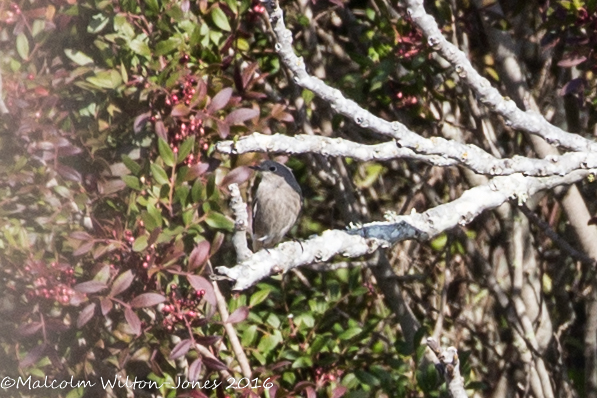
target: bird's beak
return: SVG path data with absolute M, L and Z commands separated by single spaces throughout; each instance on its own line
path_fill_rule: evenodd
M 261 170 L 259 166 L 249 166 L 249 168 L 254 170 L 259 171 Z

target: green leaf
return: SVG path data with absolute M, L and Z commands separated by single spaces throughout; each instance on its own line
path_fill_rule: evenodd
M 212 9 L 211 14 L 212 19 L 215 25 L 219 28 L 225 31 L 231 31 L 231 28 L 228 19 L 226 15 L 222 9 L 218 7 Z
M 140 191 L 142 188 L 139 180 L 137 177 L 130 175 L 126 175 L 121 177 L 122 179 L 128 187 Z
M 153 204 L 149 203 L 146 207 L 148 212 L 152 217 L 156 223 L 157 227 L 161 227 L 163 222 L 162 216 L 160 210 L 157 209 Z
M 243 333 L 241 339 L 242 344 L 244 347 L 248 347 L 253 346 L 257 336 L 257 325 L 252 325 L 246 329 Z
M 93 59 L 82 52 L 80 51 L 75 51 L 71 49 L 65 49 L 64 51 L 67 57 L 77 64 L 81 66 L 92 64 L 94 63 Z
M 195 211 L 195 209 L 191 208 L 186 210 L 182 213 L 182 216 L 183 222 L 185 226 L 190 226 L 194 219 Z
M 198 179 L 196 179 L 193 185 L 191 192 L 193 202 L 197 203 L 201 200 L 205 200 L 206 199 L 205 192 L 202 182 Z
M 182 143 L 179 149 L 178 154 L 177 162 L 180 163 L 186 159 L 186 158 L 194 148 L 195 141 L 195 137 L 191 136 Z
M 362 332 L 362 329 L 358 327 L 354 327 L 347 330 L 342 333 L 338 336 L 338 339 L 342 340 L 346 340 L 350 339 L 354 337 Z
M 133 251 L 138 252 L 139 252 L 145 249 L 148 245 L 148 237 L 147 235 L 143 235 L 135 239 L 135 240 L 132 246 Z
M 145 3 L 150 11 L 151 11 L 155 14 L 159 13 L 160 9 L 158 2 L 158 0 L 145 0 Z
M 122 78 L 120 73 L 114 70 L 103 71 L 97 72 L 95 76 L 85 79 L 92 84 L 98 87 L 102 88 L 113 89 L 119 86 L 122 82 Z
M 212 211 L 207 214 L 207 216 L 205 220 L 208 225 L 213 228 L 218 229 L 222 229 L 232 231 L 234 227 L 234 222 L 224 215 L 214 211 Z
M 137 38 L 129 42 L 129 48 L 134 52 L 139 55 L 145 56 L 146 58 L 150 58 L 151 56 L 151 51 L 147 43 Z
M 238 11 L 237 0 L 225 0 L 226 3 L 232 11 L 233 12 L 236 14 L 238 14 Z
M 16 39 L 16 43 L 17 51 L 20 56 L 23 60 L 28 60 L 29 52 L 29 43 L 27 38 L 25 34 L 24 33 L 20 33 L 17 37 Z
M 292 368 L 294 369 L 301 368 L 308 368 L 312 366 L 313 364 L 311 358 L 307 357 L 300 357 L 292 364 Z
M 316 353 L 320 353 L 325 346 L 326 346 L 329 341 L 333 341 L 329 336 L 325 336 L 321 335 L 317 336 L 311 345 L 309 349 L 310 353 L 314 354 Z
M 93 15 L 92 20 L 87 28 L 87 32 L 93 34 L 98 33 L 105 28 L 105 27 L 108 23 L 110 19 L 106 16 L 100 13 L 100 14 Z
M 356 370 L 355 373 L 356 377 L 364 384 L 371 386 L 378 386 L 380 381 L 371 374 L 365 371 L 361 370 Z
M 134 174 L 136 175 L 137 174 L 141 171 L 141 167 L 133 160 L 127 155 L 122 155 L 121 158 L 126 167 Z
M 141 219 L 143 220 L 145 228 L 149 231 L 153 231 L 157 226 L 156 220 L 154 219 L 152 215 L 147 212 L 143 212 L 141 215 Z
M 179 38 L 177 37 L 172 37 L 168 39 L 160 42 L 155 46 L 155 55 L 165 55 L 171 52 L 176 49 L 177 49 L 181 42 Z
M 263 289 L 265 290 L 260 290 L 253 294 L 250 299 L 250 307 L 253 307 L 259 304 L 265 300 L 268 296 L 270 294 L 270 290 L 267 290 Z
M 166 165 L 172 167 L 175 165 L 174 153 L 166 141 L 161 138 L 158 141 L 158 149 L 161 157 Z
M 151 171 L 154 178 L 158 184 L 165 185 L 169 183 L 169 181 L 168 177 L 166 173 L 162 167 L 155 163 L 152 163 L 150 166 Z
M 281 341 L 280 337 L 274 334 L 263 337 L 260 341 L 258 347 L 258 351 L 263 352 L 261 353 L 266 353 L 274 349 Z

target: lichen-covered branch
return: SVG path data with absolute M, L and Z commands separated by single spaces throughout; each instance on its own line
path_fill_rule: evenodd
M 250 152 L 260 152 L 293 154 L 316 153 L 324 156 L 339 157 L 349 157 L 361 161 L 404 159 L 420 160 L 436 166 L 445 166 L 458 165 L 457 161 L 436 155 L 427 155 L 419 154 L 407 148 L 401 148 L 393 141 L 372 145 L 367 145 L 340 138 L 334 138 L 312 135 L 302 135 L 288 136 L 280 134 L 266 135 L 255 132 L 236 141 L 221 141 L 216 144 L 216 150 L 221 153 L 232 154 L 240 154 Z
M 337 255 L 347 258 L 354 258 L 373 253 L 379 247 L 387 247 L 397 242 L 409 239 L 427 240 L 457 225 L 466 225 L 485 210 L 496 208 L 508 200 L 515 199 L 522 203 L 530 196 L 539 191 L 566 184 L 571 184 L 597 171 L 597 170 L 577 170 L 565 176 L 540 177 L 530 177 L 519 174 L 508 176 L 495 177 L 486 184 L 468 190 L 456 200 L 430 209 L 424 212 L 407 215 L 387 215 L 388 221 L 370 223 L 344 231 L 338 230 L 327 230 L 320 235 L 301 242 L 285 242 L 272 249 L 262 250 L 241 261 L 234 268 L 220 267 L 216 269 L 217 273 L 224 275 L 235 281 L 234 290 L 246 289 L 265 277 L 282 272 L 286 272 L 296 267 L 328 261 Z
M 445 38 L 442 34 L 434 18 L 425 11 L 422 0 L 406 0 L 409 15 L 414 23 L 428 40 L 428 44 L 438 53 L 453 65 L 457 74 L 475 93 L 478 99 L 490 109 L 504 118 L 507 125 L 515 129 L 522 130 L 541 137 L 554 146 L 561 146 L 576 151 L 597 152 L 597 142 L 589 140 L 577 134 L 569 133 L 551 124 L 540 114 L 532 110 L 524 111 L 518 108 L 513 100 L 505 98 L 497 89 L 491 86 L 490 82 L 475 70 L 463 52 Z
M 237 261 L 240 262 L 250 257 L 252 253 L 248 247 L 246 236 L 247 228 L 249 228 L 248 213 L 246 205 L 242 199 L 237 183 L 229 185 L 229 188 L 231 197 L 230 202 L 230 206 L 233 212 L 235 219 L 235 232 L 232 238 L 232 242 L 235 248 L 237 256 Z
M 362 161 L 400 159 L 406 159 L 419 160 L 433 165 L 442 167 L 460 164 L 460 162 L 448 157 L 430 154 L 422 154 L 407 148 L 401 148 L 394 141 L 373 145 L 368 145 L 357 143 L 344 139 L 310 135 L 285 136 L 280 134 L 269 135 L 254 133 L 234 141 L 221 141 L 216 146 L 216 150 L 221 153 L 232 154 L 240 154 L 250 152 L 282 153 L 289 154 L 316 153 L 321 155 L 335 157 L 349 157 Z M 519 156 L 507 159 L 489 158 L 483 157 L 477 161 L 472 160 L 475 150 L 463 157 L 470 159 L 467 166 L 478 174 L 493 175 L 510 175 L 516 173 L 521 173 L 531 176 L 564 175 L 574 170 L 586 168 L 597 168 L 597 155 L 584 152 L 572 152 L 559 156 L 552 156 L 545 159 L 536 159 Z M 454 142 L 434 137 L 430 141 L 441 140 L 448 142 Z
M 302 58 L 296 56 L 292 47 L 292 32 L 286 28 L 283 17 L 283 13 L 276 0 L 268 0 L 264 2 L 269 12 L 271 24 L 278 41 L 275 48 L 281 59 L 293 75 L 294 81 L 300 86 L 310 90 L 327 102 L 337 112 L 353 119 L 359 126 L 396 139 L 398 145 L 403 148 L 408 148 L 419 154 L 441 156 L 455 161 L 481 174 L 494 175 L 506 175 L 519 172 L 529 175 L 543 176 L 548 175 L 562 175 L 579 168 L 592 168 L 596 159 L 592 153 L 569 154 L 544 160 L 516 157 L 509 159 L 498 159 L 477 146 L 458 142 L 438 137 L 424 138 L 397 121 L 390 122 L 380 118 L 363 109 L 355 102 L 344 97 L 340 91 L 329 86 L 321 80 L 308 74 Z M 526 120 L 517 120 L 517 125 L 525 126 L 530 132 L 541 134 L 540 129 L 532 127 L 536 123 L 540 125 L 541 116 L 532 112 L 521 112 L 511 100 L 506 101 L 502 97 L 495 107 L 506 109 L 502 113 L 509 115 L 516 110 L 526 116 Z M 563 132 L 545 121 L 553 129 L 557 130 L 569 147 L 579 151 L 590 152 L 597 148 L 597 144 L 578 136 Z M 544 136 L 553 143 L 560 143 L 552 131 Z M 483 82 L 482 86 L 493 90 L 486 79 L 479 76 Z M 452 48 L 458 52 L 457 47 Z

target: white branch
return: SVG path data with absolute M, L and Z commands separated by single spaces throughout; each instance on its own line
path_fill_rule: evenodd
M 597 152 L 597 142 L 589 140 L 577 134 L 571 134 L 551 124 L 540 114 L 532 110 L 524 111 L 518 108 L 513 101 L 502 96 L 496 88 L 492 87 L 489 81 L 478 73 L 473 67 L 465 54 L 443 36 L 434 18 L 425 12 L 422 0 L 406 0 L 409 15 L 427 39 L 430 46 L 455 67 L 455 71 L 459 76 L 475 93 L 478 99 L 490 109 L 504 118 L 506 124 L 515 129 L 522 130 L 541 137 L 554 146 L 561 146 L 576 151 Z
M 0 114 L 8 114 L 9 112 L 9 111 L 4 102 L 2 97 L 3 95 L 2 78 L 1 69 L 0 71 Z
M 293 75 L 294 81 L 300 86 L 310 90 L 327 102 L 337 112 L 353 119 L 359 126 L 396 139 L 399 147 L 410 149 L 418 154 L 440 156 L 457 162 L 480 174 L 493 175 L 509 175 L 515 173 L 521 173 L 531 176 L 563 175 L 577 169 L 597 167 L 597 154 L 585 153 L 567 154 L 549 159 L 534 159 L 518 156 L 508 159 L 498 159 L 475 145 L 465 144 L 439 137 L 424 138 L 397 121 L 390 122 L 382 119 L 361 108 L 356 102 L 345 98 L 339 90 L 329 86 L 321 80 L 308 74 L 302 57 L 297 57 L 292 47 L 292 32 L 285 27 L 283 13 L 276 0 L 263 1 L 268 9 L 273 30 L 278 41 L 275 48 L 283 62 Z M 491 87 L 488 81 L 474 72 L 479 78 L 479 84 L 473 88 L 485 92 L 484 101 L 501 115 L 509 115 L 508 123 L 516 123 L 517 129 L 526 126 L 525 130 L 542 136 L 553 143 L 563 141 L 576 150 L 590 152 L 597 148 L 597 144 L 576 135 L 564 132 L 550 124 L 541 116 L 533 112 L 521 112 L 512 101 L 500 97 L 498 102 L 494 97 L 500 93 Z M 447 42 L 440 33 L 439 38 L 431 40 L 436 48 L 436 43 L 453 46 L 449 50 L 464 56 L 458 49 Z M 461 73 L 463 78 L 471 74 L 468 69 L 474 70 L 469 63 L 463 67 L 466 72 Z M 552 129 L 543 134 L 541 119 Z M 554 128 L 561 139 L 555 138 Z M 434 19 L 425 14 L 436 26 Z M 416 8 L 417 13 L 422 12 Z
M 437 166 L 452 166 L 462 163 L 446 156 L 422 154 L 407 148 L 401 148 L 394 141 L 373 145 L 366 145 L 339 138 L 334 138 L 310 135 L 297 135 L 292 137 L 279 134 L 267 135 L 255 132 L 251 135 L 243 137 L 236 141 L 221 141 L 216 144 L 216 150 L 221 153 L 232 154 L 240 154 L 250 152 L 282 153 L 289 154 L 316 153 L 324 156 L 341 157 L 349 157 L 362 161 L 396 159 L 400 158 L 418 160 Z M 591 154 L 583 152 L 573 152 L 558 156 L 554 156 L 544 159 L 536 159 L 519 156 L 507 159 L 498 159 L 484 152 L 478 157 L 480 149 L 470 144 L 471 152 L 462 154 L 467 167 L 479 174 L 494 175 L 510 175 L 516 173 L 522 173 L 528 176 L 564 175 L 578 169 L 597 168 L 597 154 Z M 429 141 L 434 142 L 441 141 L 451 144 L 462 145 L 454 141 L 433 137 Z
M 241 261 L 233 268 L 217 267 L 216 272 L 236 281 L 233 289 L 238 290 L 246 289 L 265 277 L 308 264 L 326 262 L 338 254 L 349 259 L 373 253 L 378 247 L 387 247 L 397 242 L 409 239 L 427 240 L 457 225 L 466 225 L 485 210 L 496 208 L 510 199 L 517 199 L 521 204 L 530 196 L 541 190 L 550 189 L 560 185 L 571 184 L 597 171 L 597 170 L 577 170 L 565 176 L 540 177 L 527 177 L 520 174 L 496 177 L 491 180 L 485 185 L 475 187 L 468 190 L 459 198 L 451 202 L 436 207 L 419 214 L 403 215 L 389 215 L 387 222 L 375 222 L 344 231 L 336 230 L 328 230 L 303 242 L 285 242 L 272 249 L 262 250 Z
M 455 347 L 449 347 L 446 349 L 442 349 L 434 338 L 431 337 L 427 339 L 427 345 L 435 354 L 438 360 L 435 365 L 437 369 L 445 379 L 449 392 L 452 398 L 468 398 L 464 387 L 464 378 L 460 375 L 459 360 L 457 350 Z
M 248 214 L 246 205 L 242 199 L 238 185 L 235 183 L 229 186 L 230 193 L 231 195 L 230 206 L 234 214 L 235 220 L 235 232 L 232 238 L 232 242 L 235 248 L 238 262 L 244 261 L 252 255 L 252 253 L 248 247 L 246 236 L 247 228 L 249 227 L 248 218 Z
M 445 166 L 458 165 L 456 161 L 435 155 L 421 155 L 407 148 L 399 148 L 394 141 L 373 145 L 369 145 L 358 143 L 340 138 L 334 138 L 311 135 L 303 135 L 287 136 L 279 134 L 267 135 L 255 132 L 251 135 L 242 137 L 237 141 L 221 141 L 216 144 L 216 150 L 221 153 L 232 154 L 240 154 L 250 152 L 282 153 L 289 154 L 316 153 L 324 156 L 339 157 L 350 157 L 359 161 L 386 160 L 403 158 L 423 161 L 436 166 Z

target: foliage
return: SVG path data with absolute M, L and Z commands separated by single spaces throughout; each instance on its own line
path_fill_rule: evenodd
M 231 315 L 225 323 L 217 307 L 217 293 L 207 277 L 212 264 L 232 265 L 235 260 L 228 237 L 234 226 L 226 204 L 228 184 L 238 182 L 248 189 L 250 174 L 247 166 L 261 158 L 255 155 L 226 158 L 214 154 L 215 142 L 252 131 L 294 133 L 304 117 L 292 104 L 299 96 L 306 105 L 306 117 L 316 124 L 331 112 L 308 92 L 298 93 L 285 76 L 264 23 L 263 8 L 257 1 L 170 0 L 23 0 L 0 4 L 0 63 L 4 96 L 11 113 L 0 120 L 0 325 L 0 376 L 88 380 L 96 387 L 60 390 L 59 395 L 72 398 L 105 391 L 103 382 L 118 375 L 162 384 L 140 388 L 165 397 L 222 395 L 259 396 L 446 396 L 434 368 L 423 361 L 423 345 L 410 351 L 368 269 L 344 269 L 326 274 L 305 270 L 308 286 L 295 276 L 274 277 L 243 293 L 224 292 Z M 345 66 L 327 52 L 322 57 L 328 80 L 348 96 L 385 118 L 406 120 L 431 134 L 436 126 L 435 105 L 463 93 L 451 77 L 446 77 L 409 21 L 366 4 L 316 1 L 311 5 L 323 17 L 333 36 L 347 38 Z M 373 194 L 365 200 L 372 218 L 381 219 L 384 211 L 412 208 L 429 201 L 419 192 L 412 193 L 412 174 L 435 190 L 437 200 L 449 200 L 464 184 L 460 174 L 401 161 L 360 164 L 347 161 L 357 191 Z M 560 92 L 576 96 L 595 118 L 595 10 L 583 2 L 564 2 L 546 8 L 541 25 L 549 31 L 544 46 L 563 45 L 557 64 L 564 69 L 582 65 L 583 76 L 568 80 Z M 438 283 L 450 263 L 463 264 L 465 239 L 444 235 L 429 244 L 410 249 L 418 257 L 400 276 L 414 284 L 403 283 L 418 319 L 424 320 L 417 337 L 432 331 Z M 289 161 L 304 188 L 308 203 L 295 235 L 302 237 L 348 223 L 338 216 L 332 192 L 309 171 L 306 158 Z M 481 391 L 494 376 L 488 368 L 467 356 L 483 351 L 482 345 L 496 335 L 509 338 L 504 324 L 460 349 L 463 371 L 470 388 Z M 487 288 L 460 267 L 449 292 L 454 319 L 445 321 L 453 328 L 460 312 L 487 297 Z M 251 388 L 225 388 L 225 371 L 238 381 L 243 377 L 224 324 L 233 324 L 253 369 Z M 307 32 L 311 21 L 297 5 L 289 5 L 288 22 L 297 31 Z M 214 389 L 173 389 L 181 375 L 185 380 L 222 381 L 224 385 Z M 433 8 L 448 35 L 453 31 L 451 11 L 438 2 Z M 503 131 L 498 139 L 509 152 L 518 143 L 514 132 Z M 333 115 L 333 128 L 348 136 L 354 127 Z M 296 49 L 306 57 L 314 53 L 307 40 L 297 40 Z M 338 15 L 348 8 L 360 17 L 349 26 Z M 499 77 L 488 61 L 483 72 L 499 83 Z M 470 10 L 464 9 L 460 25 L 469 30 Z M 47 396 L 47 390 L 38 389 L 14 394 Z M 126 388 L 114 387 L 115 396 L 126 396 Z M 572 366 L 572 378 L 583 379 L 576 367 Z M 359 131 L 363 143 L 375 139 Z M 475 240 L 478 231 L 467 231 L 468 237 Z M 400 261 L 396 250 L 393 260 L 397 269 Z M 560 44 L 574 38 L 574 46 Z

